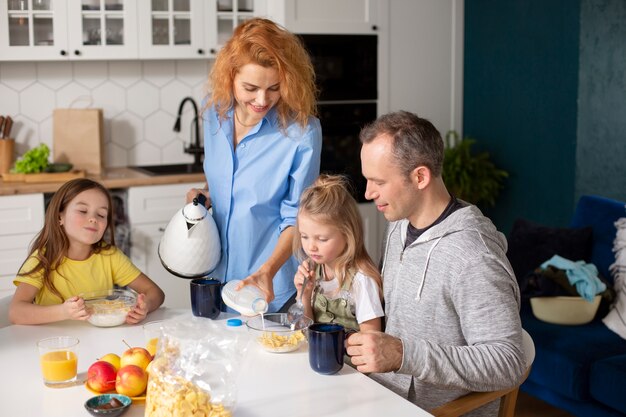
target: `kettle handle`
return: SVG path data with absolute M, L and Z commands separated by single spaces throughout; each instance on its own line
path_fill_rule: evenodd
M 202 204 L 200 205 L 205 206 L 206 200 L 207 200 L 205 195 L 201 193 L 198 193 L 192 202 L 193 202 L 194 205 Z

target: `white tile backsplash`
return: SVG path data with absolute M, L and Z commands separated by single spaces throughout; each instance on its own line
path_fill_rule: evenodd
M 201 108 L 206 91 L 206 82 L 211 62 L 191 60 L 187 61 L 162 60 L 158 61 L 22 62 L 0 62 L 0 115 L 10 115 L 14 120 L 12 135 L 16 140 L 16 158 L 43 142 L 53 147 L 53 124 L 52 113 L 55 108 L 73 108 L 91 107 L 102 108 L 105 121 L 104 128 L 105 166 L 112 167 L 148 164 L 193 162 L 193 156 L 183 153 L 183 148 L 189 143 L 192 133 L 192 107 L 187 105 L 183 114 L 180 133 L 172 132 L 178 108 L 183 97 L 192 96 Z

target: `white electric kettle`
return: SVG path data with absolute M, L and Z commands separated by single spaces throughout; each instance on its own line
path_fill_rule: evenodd
M 193 201 L 177 211 L 168 224 L 161 238 L 158 250 L 159 257 L 164 267 L 171 273 L 182 278 L 194 278 L 207 276 L 218 264 L 221 254 L 221 247 L 218 230 L 213 218 L 204 205 L 206 198 L 203 194 L 199 194 Z

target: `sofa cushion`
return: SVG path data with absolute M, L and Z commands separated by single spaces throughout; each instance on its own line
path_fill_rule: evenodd
M 616 261 L 612 250 L 613 244 L 616 234 L 615 222 L 626 213 L 624 203 L 604 197 L 586 195 L 579 198 L 570 226 L 574 228 L 589 227 L 593 228 L 593 242 L 591 252 L 591 261 L 598 269 L 600 274 L 612 283 L 613 281 L 609 272 L 609 266 Z
M 592 231 L 591 227 L 581 228 L 556 228 L 544 226 L 525 219 L 516 219 L 508 239 L 508 247 L 507 256 L 519 281 L 526 275 L 556 254 L 573 261 L 583 260 L 588 262 L 591 258 L 592 236 Z
M 620 355 L 597 361 L 592 365 L 590 376 L 590 392 L 592 397 L 596 400 L 621 412 L 626 414 L 626 378 L 626 355 Z
M 528 379 L 539 385 L 549 388 L 568 398 L 582 401 L 590 399 L 589 384 L 590 370 L 593 363 L 599 360 L 617 355 L 626 354 L 626 342 L 610 330 L 598 319 L 584 325 L 572 326 L 552 324 L 540 321 L 533 316 L 529 306 L 525 303 L 521 314 L 523 327 L 531 336 L 535 345 L 536 356 Z

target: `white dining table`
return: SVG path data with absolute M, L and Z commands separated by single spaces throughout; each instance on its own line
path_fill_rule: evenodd
M 368 417 L 392 416 L 396 417 L 409 416 L 414 417 L 430 416 L 432 415 L 350 367 L 346 365 L 335 375 L 319 375 L 309 367 L 306 343 L 298 351 L 287 353 L 269 353 L 255 343 L 250 343 L 237 380 L 237 403 L 233 417 L 351 416 Z M 55 336 L 74 336 L 79 338 L 78 359 L 78 380 L 85 381 L 88 367 L 101 356 L 107 353 L 121 353 L 127 348 L 122 339 L 132 346 L 145 346 L 145 338 L 141 324 L 104 328 L 95 327 L 86 322 L 67 321 L 50 324 L 32 326 L 16 325 L 0 328 L 0 416 L 23 417 L 59 417 L 90 416 L 84 408 L 84 402 L 94 395 L 81 383 L 65 388 L 53 388 L 43 385 L 36 344 L 39 339 Z M 191 311 L 162 308 L 150 314 L 144 322 L 163 319 L 192 317 Z M 132 417 L 144 416 L 144 403 L 137 400 L 123 416 Z M 226 319 L 234 316 L 223 313 L 215 322 L 226 326 Z M 233 331 L 247 332 L 245 325 Z

